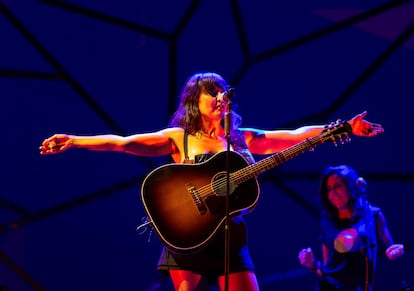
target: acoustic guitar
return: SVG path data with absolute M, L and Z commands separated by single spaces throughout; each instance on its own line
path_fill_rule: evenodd
M 207 245 L 224 223 L 226 218 L 226 205 L 227 185 L 229 185 L 229 217 L 246 214 L 252 211 L 258 202 L 260 192 L 257 176 L 299 155 L 311 150 L 322 143 L 347 139 L 352 130 L 347 122 L 338 121 L 328 126 L 318 135 L 297 144 L 257 162 L 249 165 L 243 157 L 237 152 L 219 152 L 206 161 L 198 164 L 168 164 L 157 168 L 148 174 L 142 183 L 141 194 L 142 201 L 149 220 L 164 245 L 172 251 L 178 253 L 189 253 L 194 252 Z M 229 158 L 231 169 L 227 175 L 227 158 Z

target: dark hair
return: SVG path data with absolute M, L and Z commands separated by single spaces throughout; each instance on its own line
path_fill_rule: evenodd
M 366 185 L 361 185 L 361 178 L 365 182 L 358 174 L 353 168 L 347 165 L 340 165 L 336 166 L 330 166 L 325 169 L 321 177 L 320 182 L 320 202 L 325 216 L 326 214 L 329 218 L 334 219 L 338 217 L 338 212 L 337 208 L 333 206 L 328 197 L 327 181 L 330 176 L 335 175 L 341 178 L 347 188 L 349 195 L 349 199 L 348 206 L 352 211 L 354 216 L 360 215 L 361 205 L 359 199 L 364 192 Z
M 170 126 L 174 126 L 181 127 L 187 130 L 193 135 L 201 129 L 201 118 L 198 105 L 200 94 L 203 92 L 212 92 L 220 89 L 226 91 L 231 87 L 227 83 L 219 74 L 211 72 L 199 72 L 189 77 L 185 83 L 179 97 L 180 101 L 177 109 L 169 123 Z M 232 108 L 233 125 L 233 129 L 237 128 L 241 122 L 241 118 L 235 111 L 235 104 L 233 104 Z

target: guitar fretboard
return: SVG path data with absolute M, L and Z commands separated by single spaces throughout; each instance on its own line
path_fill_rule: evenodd
M 311 151 L 317 146 L 322 144 L 329 140 L 335 141 L 337 139 L 341 139 L 346 136 L 352 131 L 348 123 L 341 123 L 340 126 L 336 125 L 336 129 L 332 130 L 329 128 L 325 129 L 321 134 L 307 139 L 282 151 L 268 157 L 237 171 L 231 173 L 230 178 L 233 184 L 238 185 L 267 171 L 280 165 L 289 160 L 306 152 Z

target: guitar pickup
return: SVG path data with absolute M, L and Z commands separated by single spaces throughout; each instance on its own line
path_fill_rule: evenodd
M 197 207 L 200 214 L 203 214 L 207 212 L 207 208 L 203 201 L 202 200 L 200 195 L 197 189 L 191 184 L 186 184 L 187 189 L 191 196 L 193 200 L 193 201 Z

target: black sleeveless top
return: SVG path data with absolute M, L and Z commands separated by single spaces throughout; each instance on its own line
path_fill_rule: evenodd
M 334 222 L 326 219 L 321 222 L 321 239 L 328 249 L 328 259 L 326 264 L 323 269 L 324 276 L 323 280 L 323 284 L 335 285 L 340 290 L 363 290 L 367 279 L 371 286 L 376 263 L 377 243 L 377 222 L 378 214 L 381 210 L 377 207 L 370 206 L 367 210 L 366 217 L 361 216 L 350 219 L 343 219 Z M 346 252 L 339 252 L 335 250 L 335 238 L 338 237 L 339 233 L 350 228 L 357 230 L 358 234 L 357 239 L 354 243 L 352 249 Z M 366 246 L 368 241 L 370 246 Z
M 163 247 L 157 266 L 158 271 L 179 270 L 189 270 L 204 275 L 213 283 L 217 276 L 224 275 L 225 243 L 225 236 L 224 227 L 222 227 L 206 246 L 197 252 L 189 254 L 177 254 L 172 252 L 165 247 Z M 230 237 L 231 241 L 229 255 L 229 272 L 232 273 L 249 270 L 254 271 L 254 267 L 248 250 L 247 241 L 247 231 L 246 224 L 241 215 L 230 219 Z M 195 163 L 200 163 L 209 159 L 214 154 L 203 154 L 195 156 Z M 184 143 L 185 159 L 188 160 L 187 145 L 188 133 L 184 133 Z M 249 153 L 246 146 L 241 146 L 240 143 L 236 144 L 232 139 L 233 146 L 237 151 L 238 147 Z M 244 157 L 245 153 L 239 151 Z M 253 160 L 249 158 L 249 162 Z

